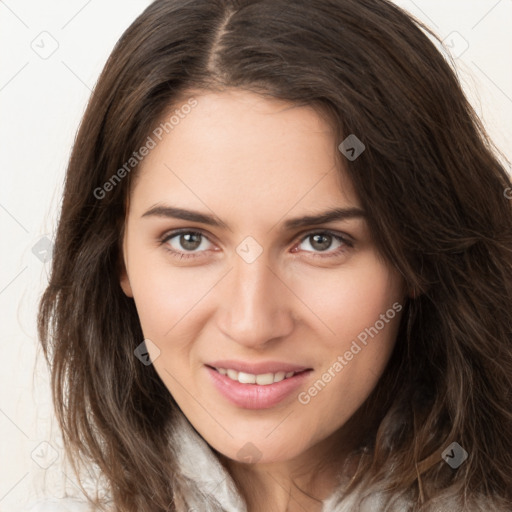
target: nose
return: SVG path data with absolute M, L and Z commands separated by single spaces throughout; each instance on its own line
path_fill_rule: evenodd
M 293 301 L 293 294 L 283 281 L 278 277 L 278 272 L 269 266 L 264 253 L 251 264 L 236 256 L 234 266 L 222 284 L 222 297 L 218 312 L 218 326 L 222 333 L 239 344 L 252 348 L 262 348 L 270 341 L 289 335 L 294 328 L 294 320 L 292 315 Z

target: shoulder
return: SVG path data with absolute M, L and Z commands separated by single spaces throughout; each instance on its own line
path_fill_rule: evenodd
M 95 512 L 95 508 L 89 503 L 85 501 L 69 498 L 58 499 L 54 498 L 39 501 L 31 504 L 25 512 Z
M 384 510 L 392 512 L 409 512 L 417 509 L 418 504 L 407 495 L 391 496 L 381 491 L 367 492 L 362 495 L 356 492 L 346 496 L 341 492 L 335 493 L 324 502 L 322 512 L 352 512 L 356 510 L 360 512 L 372 512 Z M 462 504 L 460 496 L 447 497 L 443 495 L 434 499 L 422 509 L 426 512 L 486 512 L 491 510 L 495 512 L 511 512 L 510 504 L 497 497 L 493 498 L 477 495 L 470 498 Z

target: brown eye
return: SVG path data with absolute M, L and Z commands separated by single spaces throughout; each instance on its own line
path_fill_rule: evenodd
M 162 241 L 167 247 L 170 252 L 184 257 L 189 256 L 187 253 L 193 253 L 189 255 L 194 257 L 196 253 L 202 253 L 210 248 L 209 244 L 211 244 L 206 237 L 206 236 L 199 232 L 193 231 L 182 231 L 168 234 Z
M 314 248 L 320 251 L 324 251 L 328 249 L 331 245 L 333 240 L 333 236 L 326 234 L 317 234 L 309 236 L 310 241 L 311 239 L 310 245 Z
M 302 246 L 302 250 L 313 254 L 318 253 L 326 253 L 325 257 L 335 256 L 345 251 L 349 248 L 353 246 L 352 242 L 340 235 L 329 232 L 317 232 L 313 233 L 310 233 L 303 237 L 298 247 Z M 322 254 L 317 254 L 320 256 L 325 256 Z
M 200 246 L 201 240 L 202 235 L 197 233 L 187 233 L 179 235 L 179 243 L 183 249 L 188 250 L 195 250 Z

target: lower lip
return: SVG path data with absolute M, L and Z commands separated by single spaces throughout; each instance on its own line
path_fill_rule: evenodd
M 301 386 L 312 370 L 307 370 L 296 374 L 279 382 L 267 385 L 249 384 L 243 384 L 233 380 L 210 367 L 206 366 L 213 383 L 223 396 L 239 407 L 247 409 L 265 409 L 273 407 L 289 396 Z

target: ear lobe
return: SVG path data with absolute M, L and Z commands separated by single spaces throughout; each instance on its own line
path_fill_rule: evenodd
M 129 278 L 125 269 L 123 269 L 120 276 L 120 285 L 122 289 L 126 296 L 133 298 L 133 294 L 130 283 Z
M 125 258 L 124 256 L 126 253 L 126 240 L 123 226 L 121 235 L 120 242 L 119 250 L 117 258 L 117 273 L 119 277 L 119 282 L 122 290 L 127 297 L 133 298 L 133 293 L 128 275 L 126 268 Z
M 133 298 L 133 294 L 129 278 L 127 272 L 125 264 L 122 255 L 119 262 L 119 279 L 120 285 L 122 289 L 126 296 Z

